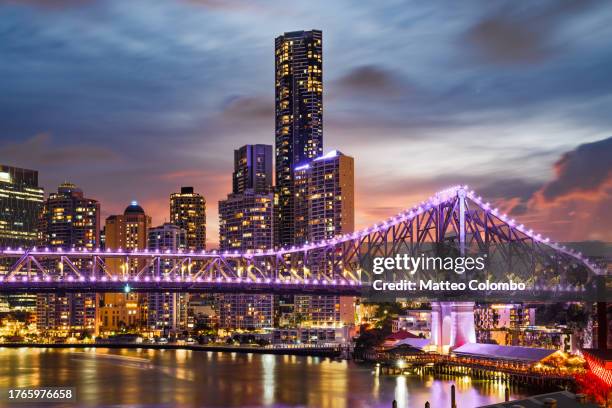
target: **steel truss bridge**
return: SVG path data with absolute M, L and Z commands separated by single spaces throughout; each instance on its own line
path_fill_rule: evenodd
M 486 256 L 488 268 L 478 274 L 441 271 L 419 271 L 419 278 L 465 282 L 470 279 L 509 279 L 527 284 L 528 292 L 536 298 L 543 293 L 547 296 L 591 299 L 605 292 L 606 271 L 573 250 L 552 242 L 498 211 L 465 186 L 456 186 L 439 192 L 428 200 L 397 215 L 363 230 L 319 242 L 307 243 L 301 246 L 242 252 L 121 250 L 88 250 L 41 248 L 0 248 L 0 261 L 10 265 L 7 271 L 0 273 L 0 292 L 106 292 L 135 291 L 154 292 L 164 291 L 260 293 L 288 293 L 346 295 L 365 295 L 371 290 L 371 283 L 378 277 L 372 273 L 372 260 L 376 257 L 393 257 L 400 253 L 410 256 Z M 402 272 L 393 271 L 393 279 L 403 279 Z M 435 294 L 420 292 L 421 297 Z M 448 293 L 451 298 L 458 293 Z

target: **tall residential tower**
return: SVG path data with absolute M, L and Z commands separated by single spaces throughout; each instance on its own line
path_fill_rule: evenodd
M 233 174 L 233 190 L 226 200 L 219 201 L 220 233 L 220 249 L 244 252 L 249 250 L 268 249 L 274 245 L 274 195 L 272 191 L 272 147 L 268 145 L 245 145 L 235 151 L 235 166 Z M 222 294 L 218 296 L 219 304 L 219 323 L 222 328 L 231 329 L 259 329 L 272 326 L 273 318 L 273 295 Z
M 220 250 L 236 250 L 241 251 L 272 248 L 274 241 L 274 197 L 272 191 L 272 145 L 245 145 L 234 151 L 235 159 L 233 177 L 233 189 L 226 199 L 219 202 L 220 229 Z
M 79 250 L 86 249 L 90 250 L 100 248 L 100 205 L 97 200 L 86 198 L 80 188 L 71 183 L 63 183 L 58 188 L 57 193 L 52 193 L 45 202 L 39 224 L 40 244 L 51 248 L 70 248 Z M 98 318 L 97 297 L 95 293 L 70 293 L 64 294 L 50 293 L 37 295 L 37 327 L 42 330 L 70 331 L 87 331 L 97 334 Z M 85 260 L 74 260 L 75 264 L 79 269 L 85 267 Z
M 294 169 L 295 183 L 295 243 L 315 242 L 354 232 L 354 159 L 334 150 Z M 337 327 L 350 326 L 354 324 L 355 299 L 351 297 L 329 296 L 314 296 L 295 295 L 295 312 L 304 317 L 303 325 L 315 327 Z M 311 269 L 312 273 L 317 274 L 317 270 Z M 328 260 L 326 266 L 331 267 Z
M 40 222 L 40 236 L 41 244 L 55 248 L 63 248 L 92 249 L 100 247 L 100 205 L 97 200 L 86 198 L 80 188 L 71 183 L 63 183 L 58 188 L 57 193 L 52 193 L 45 202 Z
M 206 248 L 206 203 L 205 199 L 201 194 L 194 192 L 193 187 L 181 187 L 180 193 L 172 193 L 170 196 L 170 222 L 186 231 L 186 242 L 188 250 L 200 251 Z
M 354 232 L 354 159 L 334 149 L 325 155 L 317 158 L 308 164 L 294 168 L 295 184 L 295 243 L 299 245 L 303 244 L 307 241 L 314 242 L 332 238 L 338 235 Z
M 318 30 L 287 32 L 275 39 L 275 115 L 276 181 L 278 197 L 278 245 L 290 245 L 294 243 L 294 176 L 293 171 L 296 166 L 304 164 L 323 153 L 323 84 L 322 61 L 322 32 Z
M 233 193 L 238 193 L 243 192 L 249 188 L 259 193 L 268 192 L 272 189 L 272 166 L 273 158 L 271 145 L 256 144 L 254 145 L 245 145 L 234 151 Z

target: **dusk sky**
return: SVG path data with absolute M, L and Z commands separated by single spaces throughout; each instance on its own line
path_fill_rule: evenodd
M 558 241 L 595 239 L 612 241 L 612 32 L 612 3 L 603 1 L 477 2 L 401 2 L 180 0 L 174 1 L 0 0 L 0 163 L 37 169 L 46 192 L 52 192 L 62 181 L 71 181 L 102 203 L 103 217 L 121 212 L 131 200 L 138 200 L 157 225 L 169 217 L 168 196 L 183 185 L 191 185 L 207 199 L 208 241 L 213 247 L 218 241 L 218 201 L 231 191 L 233 149 L 247 143 L 274 144 L 274 38 L 283 32 L 314 28 L 323 30 L 324 92 L 324 151 L 337 149 L 355 158 L 357 227 L 363 227 L 392 215 L 449 185 L 466 183 L 522 223 Z

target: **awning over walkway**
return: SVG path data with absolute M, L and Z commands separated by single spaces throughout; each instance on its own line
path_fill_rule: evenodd
M 558 350 L 550 349 L 536 348 L 513 346 L 505 346 L 489 344 L 473 343 L 467 343 L 453 350 L 453 353 L 458 356 L 481 358 L 496 360 L 513 361 L 527 363 L 537 363 L 558 352 Z

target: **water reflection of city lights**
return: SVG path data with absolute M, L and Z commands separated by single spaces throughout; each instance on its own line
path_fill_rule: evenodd
M 406 377 L 402 376 L 396 377 L 395 398 L 398 404 L 398 408 L 407 407 L 408 397 L 408 390 L 406 381 Z
M 275 380 L 275 376 L 276 356 L 272 355 L 262 355 L 261 359 L 262 363 L 263 373 L 263 399 L 264 405 L 271 405 L 274 401 Z

